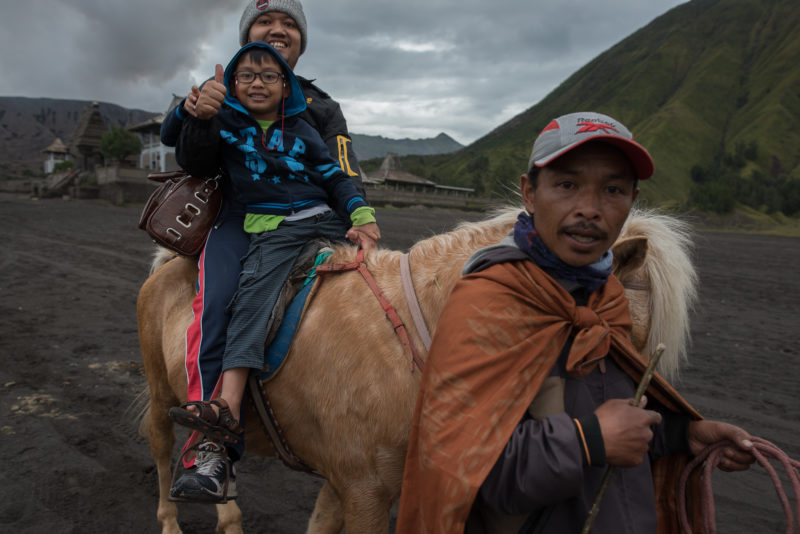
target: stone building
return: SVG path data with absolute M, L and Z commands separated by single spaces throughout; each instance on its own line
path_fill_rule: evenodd
M 93 171 L 95 167 L 103 163 L 103 158 L 100 152 L 101 139 L 108 129 L 99 110 L 99 102 L 92 102 L 91 110 L 86 107 L 71 138 L 68 150 L 76 164 L 77 171 Z

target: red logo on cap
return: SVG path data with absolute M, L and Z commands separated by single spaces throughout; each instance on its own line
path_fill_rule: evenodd
M 258 0 L 256 3 L 256 8 L 260 10 L 266 9 L 269 5 L 269 0 Z
M 596 122 L 585 121 L 577 124 L 583 127 L 576 132 L 577 133 L 597 132 L 602 129 L 604 133 L 618 133 L 617 129 L 610 125 Z
M 541 133 L 543 133 L 547 131 L 559 129 L 560 127 L 557 121 L 556 120 L 552 120 L 542 131 Z

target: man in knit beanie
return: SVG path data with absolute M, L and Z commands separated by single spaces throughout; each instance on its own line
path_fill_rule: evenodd
M 303 54 L 307 46 L 307 24 L 301 3 L 296 0 L 255 0 L 248 3 L 241 17 L 239 29 L 239 37 L 240 45 L 243 46 L 253 40 L 250 35 L 251 28 L 261 15 L 273 12 L 283 13 L 292 19 L 300 33 L 301 39 L 299 55 Z M 291 68 L 295 67 L 290 63 Z
M 249 237 L 244 230 L 245 209 L 223 187 L 225 207 L 208 237 L 198 266 L 197 293 L 192 306 L 195 318 L 186 332 L 187 401 L 211 401 L 220 383 L 222 359 L 227 340 L 227 328 L 230 317 L 226 310 L 237 288 L 240 268 L 239 260 L 247 253 Z M 248 0 L 241 17 L 239 29 L 240 45 L 262 40 L 275 48 L 293 70 L 300 56 L 307 48 L 307 23 L 301 2 L 297 0 Z M 308 79 L 297 76 L 307 107 L 300 117 L 319 132 L 329 151 L 344 172 L 353 182 L 361 197 L 365 198 L 359 164 L 354 154 L 345 119 L 338 103 Z M 235 497 L 235 471 L 227 472 L 225 455 L 215 447 L 207 447 L 205 438 L 198 445 L 194 435 L 183 450 L 195 445 L 202 448 L 193 467 L 179 477 L 171 491 L 171 499 L 198 502 L 224 502 Z M 196 106 L 200 89 L 195 86 L 184 101 L 169 112 L 162 123 L 161 140 L 167 146 L 175 146 L 188 115 L 203 119 L 213 117 L 223 104 L 227 91 L 224 85 L 212 78 L 204 82 L 202 91 L 207 95 L 216 94 L 209 105 Z M 244 449 L 242 440 L 237 445 L 226 445 L 227 456 L 235 462 L 240 458 Z M 196 291 L 193 284 L 187 291 Z
M 241 47 L 250 42 L 261 41 L 267 42 L 281 54 L 293 71 L 301 54 L 307 49 L 307 24 L 302 5 L 298 0 L 248 0 L 240 19 L 239 32 L 239 40 Z M 189 115 L 201 118 L 207 118 L 216 114 L 219 110 L 226 96 L 221 85 L 217 84 L 212 80 L 208 80 L 205 85 L 210 85 L 206 90 L 214 89 L 214 98 L 209 104 L 206 99 L 206 109 L 197 109 L 197 100 L 201 90 L 194 85 L 191 92 L 184 101 L 182 106 Z M 177 136 L 177 131 L 167 139 L 163 139 L 165 131 L 162 126 L 162 141 L 168 146 L 174 146 Z

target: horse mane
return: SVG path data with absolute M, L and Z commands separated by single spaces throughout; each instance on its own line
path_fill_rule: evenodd
M 668 379 L 677 379 L 679 370 L 686 361 L 690 339 L 690 315 L 698 296 L 698 277 L 692 260 L 693 236 L 690 225 L 681 219 L 652 210 L 633 208 L 619 237 L 644 236 L 648 238 L 648 251 L 644 268 L 650 283 L 650 324 L 644 356 L 648 357 L 660 343 L 664 343 L 666 348 L 658 367 L 659 372 Z M 521 206 L 507 206 L 494 211 L 487 219 L 475 222 L 462 222 L 454 230 L 419 241 L 410 250 L 424 261 L 431 262 L 441 259 L 443 250 L 452 251 L 445 256 L 446 261 L 459 266 L 456 276 L 460 275 L 460 267 L 475 250 L 498 242 L 507 235 L 521 210 Z
M 687 351 L 690 339 L 690 315 L 698 296 L 698 277 L 692 261 L 693 235 L 689 223 L 675 217 L 660 214 L 653 210 L 633 209 L 630 214 L 622 231 L 621 238 L 642 235 L 648 237 L 648 251 L 644 267 L 650 282 L 650 324 L 645 357 L 652 353 L 660 342 L 667 346 L 658 365 L 658 371 L 669 379 L 677 378 L 680 367 L 687 359 Z
M 521 210 L 520 206 L 507 206 L 493 211 L 487 219 L 475 222 L 464 221 L 459 224 L 452 230 L 417 242 L 410 250 L 423 257 L 427 257 L 440 255 L 442 250 L 463 250 L 467 257 L 478 249 L 498 242 L 509 232 Z
M 450 281 L 448 277 L 459 278 L 463 266 L 472 253 L 481 248 L 498 243 L 509 232 L 521 210 L 520 206 L 509 206 L 491 211 L 488 218 L 473 222 L 466 221 L 460 223 L 452 230 L 419 240 L 410 247 L 409 253 L 413 255 L 415 265 L 425 265 L 428 270 L 437 274 L 438 282 L 446 286 L 455 279 Z M 371 268 L 395 260 L 401 255 L 403 251 L 379 248 L 370 251 L 367 260 Z M 330 262 L 348 262 L 354 260 L 356 247 L 349 243 L 338 243 L 332 247 L 333 253 L 330 258 Z
M 644 236 L 648 237 L 648 252 L 644 268 L 650 283 L 650 325 L 646 345 L 646 356 L 653 352 L 659 343 L 664 343 L 666 348 L 658 367 L 659 372 L 670 380 L 676 378 L 680 368 L 686 360 L 690 337 L 690 315 L 698 296 L 696 271 L 692 261 L 693 235 L 689 224 L 683 220 L 651 210 L 633 208 L 619 237 Z M 410 249 L 420 263 L 431 265 L 437 264 L 447 268 L 439 270 L 440 282 L 447 284 L 446 276 L 457 278 L 468 257 L 477 249 L 497 243 L 508 234 L 521 210 L 520 206 L 509 205 L 493 211 L 488 218 L 474 222 L 462 222 L 452 230 L 416 242 Z M 348 243 L 341 243 L 333 247 L 332 262 L 353 261 L 356 247 Z M 151 276 L 160 267 L 177 256 L 174 252 L 159 246 L 153 256 L 150 272 Z M 370 252 L 369 263 L 379 264 L 400 255 L 400 251 L 379 248 Z

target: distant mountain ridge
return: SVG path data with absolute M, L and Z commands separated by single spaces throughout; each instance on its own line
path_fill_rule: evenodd
M 68 144 L 84 110 L 92 107 L 92 101 L 44 98 L 10 97 L 0 97 L 0 165 L 9 173 L 18 173 L 25 169 L 38 173 L 42 168 L 43 155 L 40 151 L 47 147 L 57 138 Z M 353 134 L 354 146 L 360 161 L 381 157 L 389 153 L 426 155 L 452 152 L 464 147 L 443 133 L 432 139 L 391 139 L 380 136 Z M 115 126 L 128 126 L 145 121 L 160 114 L 137 109 L 130 109 L 111 103 L 99 102 L 99 109 L 108 127 Z
M 401 139 L 392 139 L 381 136 L 375 136 L 351 133 L 353 141 L 353 146 L 359 161 L 363 161 L 375 158 L 384 158 L 389 152 L 400 156 L 411 155 L 431 155 L 452 153 L 464 147 L 445 133 L 441 133 L 434 138 L 412 139 L 407 138 Z
M 18 172 L 24 169 L 28 169 L 37 173 L 41 170 L 44 156 L 40 151 L 47 147 L 58 137 L 67 144 L 85 109 L 92 107 L 92 101 L 44 98 L 10 97 L 0 97 L 0 164 L 4 164 L 10 171 Z M 135 109 L 128 109 L 111 103 L 99 102 L 99 109 L 108 126 L 127 126 L 142 122 L 159 114 Z

